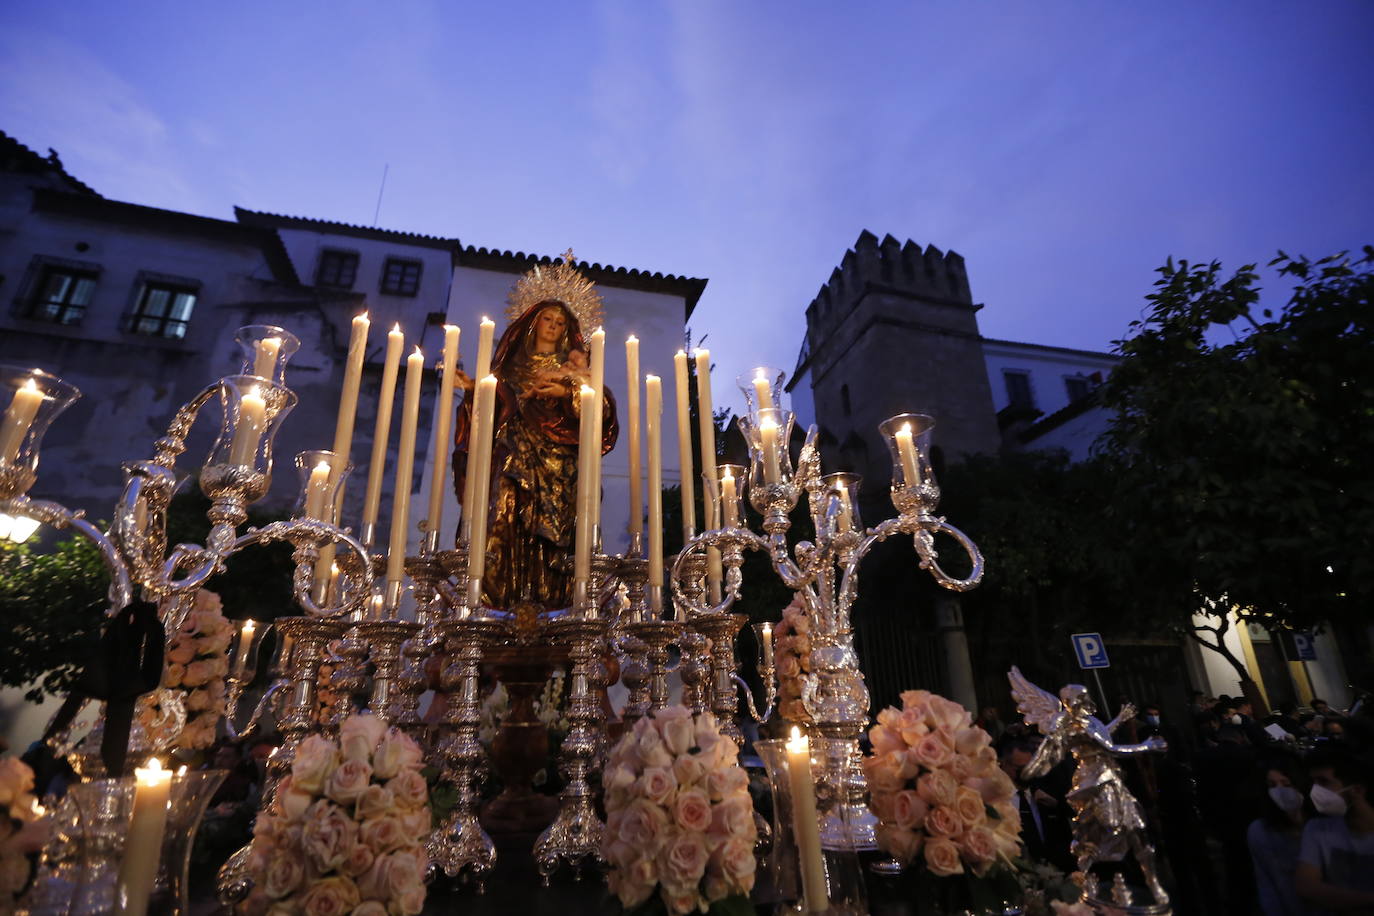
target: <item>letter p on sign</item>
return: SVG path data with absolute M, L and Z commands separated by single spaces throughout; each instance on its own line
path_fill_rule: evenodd
M 1104 641 L 1099 633 L 1081 633 L 1072 635 L 1071 639 L 1081 668 L 1086 669 L 1106 668 L 1110 665 Z

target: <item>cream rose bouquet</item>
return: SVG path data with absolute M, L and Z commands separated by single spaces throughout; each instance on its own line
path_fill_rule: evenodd
M 140 700 L 137 715 L 139 722 L 155 746 L 170 745 L 192 750 L 208 748 L 214 743 L 218 722 L 226 707 L 227 652 L 234 633 L 233 625 L 223 614 L 220 599 L 214 592 L 202 590 L 196 594 L 195 604 L 167 645 L 163 676 L 159 690 Z M 176 719 L 165 710 L 166 692 L 178 692 L 187 720 L 178 735 L 162 734 L 163 729 L 174 727 Z
M 256 821 L 250 866 L 256 884 L 246 906 L 250 913 L 326 916 L 361 914 L 368 916 L 412 916 L 422 911 L 425 899 L 424 876 L 429 863 L 424 844 L 432 828 L 426 781 L 421 774 L 422 750 L 412 739 L 369 714 L 346 718 L 337 743 L 316 734 L 299 744 L 290 774 L 280 784 L 272 806 Z
M 671 706 L 638 720 L 632 730 L 621 738 L 609 756 L 603 778 L 607 823 L 602 852 L 611 867 L 608 883 L 626 909 L 639 912 L 664 911 L 673 914 L 699 913 L 754 913 L 747 897 L 754 885 L 756 828 L 746 773 L 737 761 L 737 748 L 732 740 L 722 735 L 710 713 L 694 717 L 684 706 Z
M 0 914 L 13 913 L 18 899 L 28 886 L 33 875 L 37 853 L 47 841 L 47 823 L 33 793 L 34 775 L 31 769 L 17 758 L 9 757 L 0 761 Z
M 802 702 L 802 690 L 805 676 L 810 671 L 810 622 L 801 600 L 798 596 L 783 610 L 781 620 L 774 630 L 774 645 L 778 684 L 778 712 L 785 719 L 794 724 L 809 724 L 811 720 Z
M 976 895 L 978 884 L 1003 886 L 1015 894 L 1014 864 L 1020 852 L 1020 821 L 1011 780 L 1000 768 L 988 733 L 972 724 L 970 713 L 959 704 L 924 690 L 904 691 L 901 710 L 891 707 L 881 711 L 869 733 L 874 753 L 864 761 L 874 812 L 880 820 L 877 837 L 880 848 L 904 865 L 918 864 L 918 872 L 939 879 L 965 879 L 959 882 Z

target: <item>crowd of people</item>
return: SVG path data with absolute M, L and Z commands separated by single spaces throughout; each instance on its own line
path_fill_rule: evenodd
M 1153 838 L 1169 868 L 1177 913 L 1312 916 L 1328 914 L 1374 914 L 1374 708 L 1360 704 L 1346 713 L 1315 697 L 1306 708 L 1280 703 L 1271 714 L 1257 718 L 1252 701 L 1244 697 L 1208 697 L 1194 691 L 1187 715 L 1180 709 L 1177 725 L 1160 704 L 1147 701 L 1113 733 L 1116 740 L 1133 744 L 1157 734 L 1169 740 L 1168 754 L 1123 762 L 1132 789 L 1150 816 Z M 977 720 L 995 738 L 1003 768 L 1016 783 L 1027 855 L 1071 872 L 1071 811 L 1066 801 L 1072 773 L 1071 761 L 1038 780 L 1023 779 L 1022 770 L 1034 754 L 1039 737 L 1018 720 L 1004 722 L 993 708 L 984 709 Z

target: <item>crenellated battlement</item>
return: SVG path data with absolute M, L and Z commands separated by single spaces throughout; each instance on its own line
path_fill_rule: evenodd
M 808 324 L 813 328 L 828 326 L 843 319 L 866 291 L 875 288 L 937 302 L 973 305 L 964 258 L 954 251 L 945 253 L 932 244 L 924 249 L 912 240 L 900 243 L 890 233 L 881 240 L 869 230 L 863 230 L 852 248 L 848 250 L 807 309 Z

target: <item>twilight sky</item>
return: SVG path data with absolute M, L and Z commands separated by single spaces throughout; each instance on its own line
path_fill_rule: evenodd
M 872 3 L 607 0 L 599 3 L 319 2 L 7 2 L 0 10 L 0 128 L 41 153 L 54 146 L 73 173 L 107 197 L 231 219 L 233 206 L 371 225 L 384 166 L 390 167 L 378 224 L 498 248 L 556 254 L 570 245 L 586 260 L 710 278 L 694 322 L 727 377 L 760 361 L 791 370 L 803 334 L 803 310 L 862 228 L 963 253 L 986 336 L 1104 350 L 1139 313 L 1155 269 L 1167 255 L 1236 265 L 1269 259 L 1277 248 L 1317 256 L 1374 241 L 1374 4 L 1361 0 L 1290 3 Z

